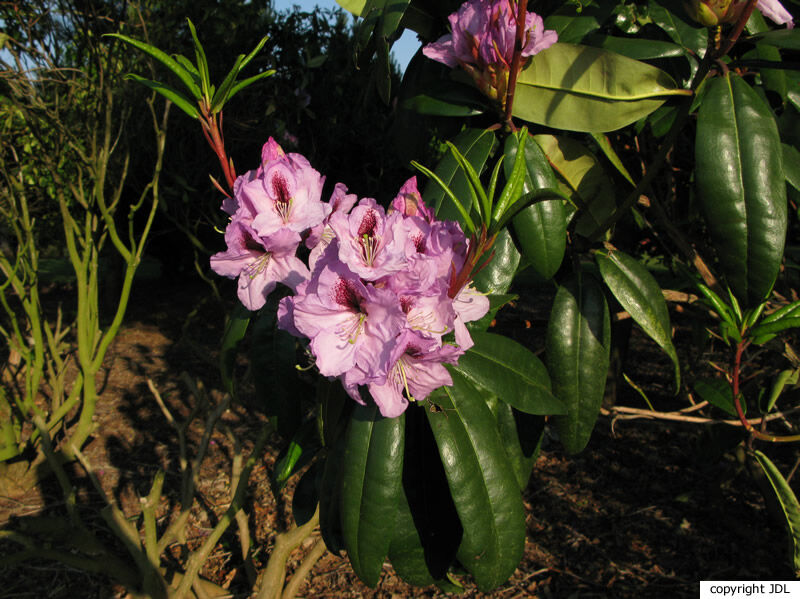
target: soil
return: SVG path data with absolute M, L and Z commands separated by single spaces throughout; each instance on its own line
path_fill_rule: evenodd
M 785 528 L 771 518 L 758 490 L 730 447 L 731 428 L 639 420 L 622 420 L 603 415 L 586 450 L 576 456 L 565 455 L 553 433 L 548 433 L 524 495 L 528 531 L 524 558 L 508 583 L 491 593 L 481 594 L 465 579 L 463 597 L 533 597 L 554 598 L 627 597 L 697 597 L 699 579 L 779 580 L 792 578 Z M 163 525 L 176 505 L 180 490 L 179 438 L 160 410 L 146 381 L 151 380 L 177 422 L 186 421 L 200 396 L 215 404 L 224 398 L 216 368 L 225 311 L 202 284 L 170 284 L 158 283 L 137 284 L 126 323 L 108 357 L 97 414 L 98 429 L 84 452 L 108 495 L 116 499 L 128 517 L 136 517 L 140 497 L 146 496 L 158 467 L 167 471 L 158 522 Z M 233 438 L 248 450 L 264 423 L 243 388 L 244 401 L 230 408 L 221 419 L 231 434 L 215 431 L 197 481 L 200 500 L 193 510 L 186 541 L 193 549 L 205 539 L 228 505 Z M 12 564 L 4 559 L 18 547 L 0 540 L 0 597 L 21 599 L 125 597 L 125 590 L 100 574 L 86 572 L 40 558 Z M 388 563 L 377 586 L 370 590 L 355 577 L 346 558 L 326 553 L 300 588 L 300 597 L 447 597 L 435 587 L 414 589 L 398 579 Z M 274 531 L 290 523 L 290 486 L 276 503 L 267 480 L 279 452 L 280 439 L 275 435 L 252 473 L 247 506 L 257 565 L 263 564 L 274 540 Z M 655 346 L 634 331 L 625 372 L 644 389 L 658 410 L 683 408 L 671 391 L 671 365 Z M 0 497 L 0 531 L 14 528 L 40 515 L 64 515 L 64 499 L 52 476 L 26 493 Z M 250 590 L 231 527 L 213 552 L 201 576 L 228 589 L 235 598 L 249 597 Z M 549 301 L 508 306 L 498 316 L 495 328 L 541 351 Z M 80 468 L 74 468 L 79 508 L 90 526 L 103 527 L 98 511 L 105 505 Z M 641 397 L 627 385 L 618 387 L 617 404 L 646 408 Z M 788 471 L 796 456 L 795 448 L 770 449 L 770 455 Z M 186 434 L 190 454 L 203 433 L 202 418 L 194 419 Z M 168 550 L 177 564 L 182 558 L 178 544 Z M 302 547 L 289 562 L 293 568 L 302 557 Z

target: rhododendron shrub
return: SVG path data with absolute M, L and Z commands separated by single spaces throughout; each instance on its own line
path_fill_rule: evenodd
M 400 416 L 411 401 L 425 400 L 434 389 L 453 382 L 443 363 L 455 364 L 462 353 L 474 344 L 464 324 L 482 318 L 489 309 L 489 300 L 463 280 L 454 289 L 453 273 L 462 270 L 470 242 L 457 223 L 437 220 L 422 199 L 414 176 L 403 185 L 387 211 L 372 198 L 356 199 L 342 183 L 337 184 L 329 201 L 321 201 L 324 178 L 299 154 L 286 154 L 271 137 L 263 148 L 260 166 L 236 179 L 233 196 L 223 202 L 222 209 L 231 216 L 225 232 L 226 250 L 211 257 L 211 267 L 220 275 L 238 279 L 238 297 L 248 310 L 259 310 L 279 283 L 294 293 L 279 302 L 279 327 L 308 340 L 308 347 L 321 376 L 340 378 L 350 397 L 363 404 L 361 389 L 365 387 L 385 418 Z M 303 239 L 306 252 L 308 265 L 296 255 Z
M 210 258 L 213 271 L 233 279 L 248 317 L 236 308 L 223 341 L 222 379 L 235 398 L 231 363 L 251 318 L 250 361 L 261 412 L 284 438 L 284 450 L 272 472 L 277 487 L 300 473 L 293 508 L 297 522 L 320 527 L 326 549 L 345 552 L 356 575 L 368 585 L 377 585 L 387 559 L 403 581 L 457 591 L 465 571 L 483 592 L 503 584 L 521 563 L 527 530 L 523 495 L 546 429 L 568 455 L 585 450 L 601 414 L 686 420 L 737 425 L 751 466 L 787 515 L 795 568 L 800 570 L 800 536 L 795 525 L 800 504 L 781 472 L 754 444 L 799 441 L 800 435 L 770 433 L 781 391 L 797 379 L 796 369 L 775 374 L 768 394 L 763 357 L 783 351 L 775 338 L 800 325 L 796 265 L 786 259 L 786 237 L 794 218 L 786 183 L 798 184 L 796 72 L 787 55 L 799 47 L 791 16 L 778 0 L 707 0 L 682 3 L 624 1 L 537 3 L 542 15 L 527 10 L 527 0 L 340 1 L 360 18 L 353 44 L 361 60 L 377 52 L 374 75 L 378 93 L 399 118 L 386 147 L 431 149 L 427 157 L 408 156 L 420 175 L 367 192 L 392 199 L 382 204 L 323 177 L 302 154 L 287 153 L 271 138 L 264 146 L 259 166 L 237 178 L 226 154 L 216 113 L 236 86 L 196 86 L 196 75 L 163 53 L 149 52 L 185 82 L 193 101 L 172 90 L 166 96 L 201 124 L 225 174 L 226 248 Z M 659 413 L 663 392 L 649 398 L 622 363 L 610 370 L 613 355 L 624 361 L 625 320 L 636 325 L 662 355 L 665 377 L 692 406 L 676 413 L 674 399 Z M 667 298 L 693 304 L 679 311 L 695 331 L 712 330 L 713 349 L 728 348 L 731 360 L 700 366 L 702 351 L 676 347 Z M 524 303 L 541 302 L 541 336 L 526 330 L 522 344 L 492 329 L 493 315 L 519 295 Z M 416 30 L 423 44 L 394 93 L 388 67 L 389 46 L 405 28 Z M 607 377 L 622 373 L 650 409 L 604 404 Z M 280 597 L 282 573 L 270 566 L 271 582 L 262 584 L 260 597 Z M 796 368 L 795 351 L 783 353 Z

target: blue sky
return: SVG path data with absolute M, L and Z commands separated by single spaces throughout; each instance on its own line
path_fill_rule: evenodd
M 410 31 L 406 31 L 403 35 L 393 46 L 392 52 L 403 72 L 411 58 L 418 49 L 420 44 L 417 39 L 415 34 Z M 338 5 L 335 0 L 273 0 L 273 5 L 276 10 L 283 10 L 288 9 L 296 5 L 305 11 L 310 11 L 316 7 L 323 8 L 337 8 Z

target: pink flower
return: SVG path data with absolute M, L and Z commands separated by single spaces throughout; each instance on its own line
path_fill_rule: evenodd
M 368 384 L 368 389 L 383 416 L 389 418 L 398 416 L 404 412 L 410 400 L 419 401 L 426 399 L 432 391 L 444 385 L 452 385 L 452 378 L 442 363 L 455 363 L 463 351 L 451 345 L 439 346 L 434 340 L 419 336 L 412 331 L 406 330 L 396 344 L 390 360 L 390 365 L 385 381 Z
M 448 17 L 452 32 L 423 48 L 423 55 L 453 68 L 460 66 L 469 73 L 481 91 L 493 99 L 504 102 L 515 45 L 518 7 L 514 0 L 467 0 L 457 11 Z M 542 17 L 529 11 L 526 15 L 522 57 L 530 57 L 554 44 L 557 40 L 557 33 L 552 30 L 545 30 Z
M 260 238 L 243 218 L 234 218 L 226 229 L 225 238 L 228 247 L 226 251 L 217 253 L 210 259 L 211 267 L 217 274 L 231 278 L 238 278 L 238 287 L 237 294 L 241 302 L 250 310 L 257 310 L 264 306 L 267 297 L 275 288 L 278 282 L 284 284 L 293 290 L 310 276 L 307 267 L 294 255 L 295 249 L 301 240 L 298 234 L 283 230 L 266 239 Z
M 358 366 L 366 375 L 365 380 L 385 376 L 387 362 L 393 349 L 393 341 L 402 328 L 406 319 L 395 294 L 388 290 L 364 284 L 358 276 L 336 258 L 338 252 L 337 243 L 333 242 L 320 259 L 309 283 L 294 299 L 291 309 L 295 328 L 310 340 L 310 348 L 320 372 L 325 376 L 339 376 Z
M 347 215 L 340 211 L 332 214 L 329 222 L 338 240 L 339 258 L 355 273 L 366 280 L 373 281 L 403 269 L 405 265 L 403 226 L 401 214 L 397 213 L 386 215 L 384 209 L 371 198 L 365 198 Z
M 786 24 L 789 29 L 794 28 L 793 17 L 778 0 L 758 0 L 757 7 L 764 17 L 768 18 L 778 24 Z

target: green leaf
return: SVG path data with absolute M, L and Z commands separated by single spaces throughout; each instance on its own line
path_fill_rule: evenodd
M 533 137 L 544 152 L 549 162 L 565 185 L 565 190 L 572 203 L 580 209 L 579 218 L 575 231 L 581 235 L 588 236 L 604 222 L 616 209 L 616 195 L 614 186 L 595 156 L 581 143 L 573 139 L 561 136 L 537 135 Z
M 695 391 L 701 400 L 706 401 L 710 404 L 732 416 L 736 417 L 737 413 L 730 384 L 725 380 L 721 378 L 705 378 L 696 381 L 693 385 Z
M 606 135 L 593 133 L 591 135 L 609 161 L 626 180 L 635 188 L 636 184 L 614 149 L 610 141 Z
M 509 460 L 513 468 L 520 490 L 524 491 L 529 481 L 532 469 L 539 453 L 545 429 L 546 417 L 526 414 L 513 409 L 510 405 L 493 396 L 489 396 L 487 404 L 495 417 L 498 430 Z
M 649 39 L 618 37 L 603 35 L 591 35 L 584 41 L 589 45 L 608 50 L 635 60 L 648 60 L 681 57 L 686 54 L 685 49 L 678 45 L 670 42 Z
M 299 480 L 292 497 L 292 512 L 296 525 L 301 526 L 310 520 L 313 516 L 319 501 L 319 484 L 322 473 L 322 469 L 321 462 L 314 462 Z
M 706 83 L 707 91 L 699 111 L 696 141 L 696 177 L 698 198 L 706 218 L 722 271 L 737 298 L 745 307 L 757 305 L 770 293 L 782 261 L 787 227 L 787 208 L 785 176 L 782 164 L 782 150 L 775 120 L 769 108 L 740 76 L 729 73 Z
M 425 586 L 430 584 L 447 585 L 447 572 L 455 559 L 463 532 L 449 489 L 444 469 L 438 455 L 438 449 L 425 413 L 425 408 L 413 405 L 405 412 L 406 422 L 406 438 L 403 462 L 403 489 L 398 498 L 398 513 L 388 555 L 395 570 L 402 579 L 417 586 Z
M 241 304 L 237 304 L 233 311 L 229 317 L 222 339 L 220 355 L 220 373 L 224 387 L 233 397 L 235 392 L 234 381 L 234 372 L 235 362 L 238 351 L 239 345 L 246 333 L 250 320 L 251 312 Z
M 755 42 L 763 42 L 775 47 L 791 50 L 800 50 L 800 30 L 794 29 L 776 29 L 746 38 L 746 41 Z
M 774 407 L 776 402 L 783 390 L 787 385 L 796 386 L 800 377 L 800 367 L 793 370 L 783 370 L 776 376 L 765 409 L 765 413 L 769 413 Z
M 404 429 L 404 416 L 393 418 L 383 418 L 374 404 L 370 406 L 357 406 L 352 415 L 346 438 L 343 460 L 341 507 L 342 531 L 345 548 L 354 571 L 361 580 L 370 587 L 377 584 L 391 541 L 397 509 L 397 498 L 401 490 L 401 479 L 403 467 Z
M 568 412 L 566 416 L 556 416 L 554 420 L 561 441 L 568 453 L 578 453 L 587 445 L 599 413 L 603 398 L 610 357 L 610 318 L 607 304 L 599 283 L 589 273 L 579 272 L 558 289 L 549 320 L 546 338 L 546 360 L 553 387 L 553 393 L 566 404 Z
M 210 77 L 207 59 L 202 45 L 199 40 L 195 27 L 191 20 L 187 18 L 187 22 L 193 40 L 197 67 L 200 75 L 202 94 L 204 98 L 209 99 L 213 93 L 211 88 Z
M 363 12 L 368 0 L 336 0 L 339 5 L 340 6 L 351 13 L 355 16 L 361 16 L 362 12 Z
M 448 98 L 444 94 L 440 95 L 419 94 L 408 99 L 401 105 L 405 108 L 424 115 L 454 117 L 465 117 L 474 116 L 482 113 L 486 110 L 485 106 L 466 98 L 459 94 L 453 94 L 453 98 Z
M 512 226 L 517 242 L 522 254 L 530 263 L 537 276 L 544 280 L 552 278 L 560 267 L 566 247 L 566 228 L 567 222 L 563 200 L 553 199 L 535 203 L 523 210 L 512 219 Z M 533 139 L 529 139 L 524 150 L 526 170 L 524 192 L 558 187 L 558 182 L 552 168 L 538 143 Z M 516 157 L 518 146 L 510 136 L 505 145 L 505 167 L 507 171 Z
M 185 96 L 162 83 L 141 77 L 133 73 L 128 73 L 125 77 L 143 85 L 160 94 L 191 117 L 195 119 L 200 117 L 200 112 L 195 104 Z
M 587 5 L 578 8 L 568 3 L 564 3 L 555 12 L 547 17 L 544 22 L 545 29 L 552 29 L 557 32 L 559 42 L 579 43 L 588 34 L 599 29 L 611 13 L 611 6 L 600 7 Z
M 466 379 L 476 386 L 484 389 L 495 395 L 504 402 L 525 413 L 542 415 L 566 413 L 566 408 L 562 402 L 551 394 L 550 378 L 544 365 L 532 352 L 512 339 L 496 334 L 475 331 L 472 335 L 475 345 L 459 358 L 458 365 L 453 367 Z
M 514 116 L 545 126 L 569 131 L 600 132 L 613 131 L 634 122 L 656 110 L 669 96 L 686 95 L 692 92 L 678 88 L 668 74 L 655 67 L 606 50 L 585 46 L 557 43 L 531 59 L 519 74 L 513 108 Z
M 320 500 L 320 528 L 322 537 L 329 551 L 338 555 L 345 546 L 343 538 L 341 513 L 342 507 L 342 476 L 344 465 L 344 454 L 345 436 L 341 435 L 336 439 L 334 444 L 329 447 L 324 466 L 320 486 L 319 496 Z
M 313 459 L 320 447 L 318 432 L 318 425 L 316 420 L 309 420 L 298 429 L 287 447 L 279 456 L 275 464 L 272 475 L 272 479 L 276 487 L 280 490 L 287 483 L 291 476 L 303 468 Z
M 453 386 L 441 388 L 431 395 L 430 400 L 440 407 L 439 411 L 427 413 L 447 478 L 451 494 L 463 528 L 463 536 L 458 552 L 458 560 L 473 576 L 479 589 L 486 592 L 503 583 L 515 570 L 523 554 L 525 535 L 525 518 L 521 496 L 513 469 L 507 457 L 492 414 L 481 395 L 459 372 L 452 370 Z
M 773 336 L 778 333 L 792 328 L 796 328 L 800 327 L 800 316 L 793 317 L 785 317 L 778 320 L 766 323 L 762 323 L 751 328 L 748 333 L 748 336 L 755 339 L 768 335 Z M 762 344 L 765 341 L 760 340 Z
M 787 182 L 795 189 L 800 191 L 800 152 L 795 147 L 782 143 L 783 157 L 783 164 Z
M 660 287 L 648 270 L 637 260 L 618 250 L 606 252 L 597 252 L 595 256 L 602 278 L 617 300 L 646 334 L 660 346 L 673 362 L 676 388 L 680 388 L 680 365 L 672 339 L 669 313 Z
M 701 57 L 704 55 L 708 42 L 708 28 L 700 27 L 695 24 L 690 24 L 680 16 L 686 14 L 680 2 L 676 1 L 654 0 L 648 0 L 648 12 L 654 23 L 667 33 L 672 40 L 682 47 Z
M 251 368 L 259 375 L 254 377 L 256 396 L 261 403 L 261 408 L 284 438 L 293 438 L 301 424 L 303 412 L 303 404 L 300 398 L 314 398 L 314 392 L 306 382 L 299 377 L 296 367 L 296 352 L 297 340 L 286 331 L 278 329 L 275 314 L 277 302 L 268 300 L 267 308 L 261 311 L 258 317 L 253 323 L 249 355 Z
M 243 80 L 235 84 L 231 89 L 227 96 L 227 100 L 229 100 L 237 94 L 241 90 L 260 80 L 275 74 L 275 70 L 268 70 Z
M 182 66 L 174 59 L 164 52 L 148 44 L 120 34 L 106 34 L 106 35 L 120 39 L 153 57 L 173 72 L 184 84 L 195 98 L 199 100 L 201 97 L 201 93 L 190 72 Z
M 453 144 L 472 165 L 476 172 L 481 172 L 495 143 L 495 138 L 493 132 L 482 129 L 467 129 L 452 140 Z M 469 197 L 469 184 L 455 157 L 448 152 L 438 164 L 434 172 L 463 203 Z M 432 207 L 440 220 L 460 220 L 458 210 L 446 197 L 446 193 L 435 183 L 431 181 L 425 187 L 423 197 L 426 204 Z M 472 206 L 465 204 L 465 208 L 468 212 Z
M 755 450 L 752 454 L 764 475 L 785 519 L 785 524 L 789 539 L 789 553 L 795 573 L 800 572 L 800 505 L 794 493 L 786 480 L 772 462 L 761 451 Z
M 510 165 L 510 170 L 506 178 L 506 183 L 496 203 L 491 215 L 491 220 L 493 225 L 499 223 L 516 202 L 520 199 L 523 193 L 527 171 L 526 166 L 526 157 L 524 149 L 528 140 L 528 132 L 525 126 L 520 131 L 515 134 L 515 138 L 512 143 L 517 143 L 517 151 Z M 492 232 L 498 230 L 493 228 Z
M 508 231 L 504 229 L 498 235 L 492 248 L 490 262 L 473 278 L 473 285 L 479 291 L 486 294 L 502 295 L 506 293 L 514 280 L 520 261 L 520 256 Z

